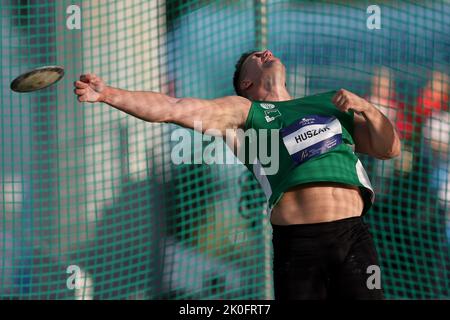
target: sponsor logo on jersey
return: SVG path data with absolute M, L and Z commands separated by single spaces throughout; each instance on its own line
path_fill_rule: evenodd
M 274 104 L 266 103 L 260 103 L 260 106 L 264 109 L 268 110 L 272 109 L 276 107 Z
M 307 125 L 315 122 L 315 118 L 308 117 L 310 118 L 302 118 L 300 122 L 298 123 L 301 125 Z
M 276 109 L 277 110 L 266 110 L 264 111 L 265 117 L 266 122 L 269 123 L 275 120 L 275 118 L 280 117 L 281 115 L 280 111 Z

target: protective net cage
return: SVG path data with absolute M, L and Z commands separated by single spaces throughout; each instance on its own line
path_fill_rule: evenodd
M 235 64 L 241 53 L 253 49 L 269 48 L 286 64 L 289 92 L 296 97 L 345 88 L 371 101 L 393 122 L 402 138 L 402 156 L 384 161 L 361 156 L 376 192 L 376 202 L 364 219 L 370 226 L 380 258 L 382 286 L 387 298 L 408 299 L 450 299 L 450 188 L 449 125 L 450 2 L 446 1 L 378 1 L 374 3 L 365 1 L 197 0 L 57 0 L 1 0 L 1 30 L 0 207 L 0 297 L 4 299 L 273 299 L 271 231 L 264 195 L 256 181 L 242 164 L 207 163 L 210 156 L 205 150 L 215 139 L 209 141 L 188 130 L 188 136 L 201 145 L 202 155 L 194 147 L 188 158 L 200 157 L 203 161 L 179 164 L 173 158 L 181 127 L 171 124 L 145 122 L 103 104 L 79 104 L 73 92 L 73 83 L 83 73 L 94 72 L 109 85 L 129 90 L 156 91 L 179 97 L 213 98 L 233 94 L 232 78 Z M 40 91 L 19 94 L 10 90 L 10 82 L 22 72 L 44 65 L 60 65 L 65 67 L 65 77 L 55 85 Z M 221 141 L 217 141 L 227 156 L 229 151 Z

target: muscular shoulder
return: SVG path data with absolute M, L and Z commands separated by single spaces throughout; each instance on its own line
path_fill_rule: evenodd
M 216 103 L 222 106 L 227 107 L 231 107 L 242 108 L 243 110 L 247 109 L 247 112 L 250 108 L 252 103 L 249 99 L 239 96 L 226 96 L 224 97 L 219 98 L 212 100 Z
M 214 99 L 214 103 L 216 104 L 221 108 L 222 108 L 224 113 L 231 115 L 236 118 L 239 127 L 243 126 L 250 110 L 252 103 L 249 99 L 239 96 L 226 96 L 220 98 Z

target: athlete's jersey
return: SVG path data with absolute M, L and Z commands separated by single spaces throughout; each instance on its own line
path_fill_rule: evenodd
M 249 143 L 244 144 L 245 152 L 248 158 L 244 163 L 260 183 L 268 199 L 270 211 L 288 189 L 298 185 L 316 182 L 333 182 L 360 187 L 364 200 L 364 214 L 369 209 L 374 199 L 374 194 L 368 177 L 360 161 L 354 152 L 353 128 L 353 112 L 341 112 L 332 102 L 332 98 L 337 91 L 333 91 L 287 101 L 276 102 L 262 101 L 253 101 L 245 125 L 245 130 L 254 129 L 257 133 Z M 268 168 L 274 164 L 269 164 L 262 151 L 263 144 L 270 153 L 273 136 L 278 137 L 279 148 L 278 149 L 279 164 L 277 172 L 269 172 Z M 250 149 L 255 147 L 255 142 L 258 152 L 252 157 Z M 271 130 L 278 130 L 278 135 L 271 134 Z

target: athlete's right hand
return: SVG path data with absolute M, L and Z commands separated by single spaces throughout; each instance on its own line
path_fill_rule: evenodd
M 74 84 L 75 87 L 74 92 L 78 97 L 78 101 L 83 102 L 98 102 L 103 101 L 105 90 L 107 87 L 102 79 L 94 74 L 88 73 L 89 74 L 84 74 L 80 76 L 80 80 L 76 81 Z

